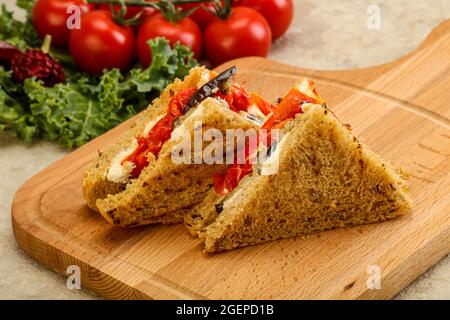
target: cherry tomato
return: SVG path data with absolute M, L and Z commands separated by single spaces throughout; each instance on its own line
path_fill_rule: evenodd
M 195 59 L 200 59 L 202 50 L 202 36 L 201 31 L 195 22 L 191 18 L 187 17 L 177 22 L 171 22 L 158 13 L 143 23 L 138 32 L 137 41 L 137 53 L 140 63 L 145 67 L 149 66 L 151 62 L 151 52 L 147 42 L 151 39 L 158 37 L 165 37 L 173 46 L 177 41 L 184 45 L 191 47 L 194 53 Z
M 195 7 L 199 7 L 199 9 L 198 9 L 192 13 L 189 17 L 193 19 L 198 25 L 203 31 L 207 26 L 214 18 L 215 16 L 204 8 L 205 7 L 206 7 L 211 10 L 214 10 L 214 7 L 212 3 L 204 3 L 202 8 L 201 4 L 192 3 L 191 4 L 187 4 L 179 5 L 181 7 L 186 10 L 187 10 L 191 9 Z
M 127 6 L 127 10 L 124 16 L 124 19 L 130 19 L 134 17 L 140 12 L 141 12 L 140 19 L 138 19 L 142 22 L 143 22 L 151 16 L 157 13 L 159 11 L 155 8 L 150 7 L 134 6 Z M 103 10 L 110 11 L 110 7 L 109 4 L 102 4 L 97 7 L 101 10 Z M 118 5 L 114 5 L 113 7 L 116 12 L 118 12 L 121 8 L 122 7 Z M 126 2 L 128 0 L 125 0 L 125 4 Z
M 209 24 L 204 33 L 206 53 L 208 59 L 212 64 L 217 65 L 232 59 L 248 56 L 267 56 L 270 50 L 272 40 L 270 27 L 264 17 L 255 10 L 247 7 L 235 7 L 228 18 L 224 20 L 216 18 Z
M 73 59 L 78 66 L 85 71 L 91 74 L 101 74 L 104 69 L 118 68 L 125 72 L 128 69 L 133 59 L 135 42 L 133 29 L 129 26 L 123 26 L 119 25 L 113 20 L 110 12 L 98 10 L 86 14 L 81 17 L 81 28 L 72 30 L 69 39 L 69 49 Z
M 73 13 L 67 13 L 68 6 L 77 5 L 80 9 L 80 13 L 84 14 L 92 10 L 94 6 L 86 3 L 84 0 L 37 0 L 34 4 L 32 11 L 32 22 L 35 29 L 42 40 L 46 34 L 52 35 L 52 45 L 56 47 L 63 48 L 68 46 L 69 30 L 67 26 L 67 20 Z
M 241 6 L 250 7 L 256 10 L 262 14 L 265 18 L 271 27 L 272 35 L 273 40 L 277 39 L 285 33 L 289 27 L 292 21 L 293 17 L 293 13 L 294 9 L 292 0 L 235 0 L 234 6 Z
M 152 16 L 159 12 L 158 9 L 149 7 L 146 7 L 141 10 L 141 12 L 142 12 L 140 17 L 140 21 L 144 22 L 145 21 Z

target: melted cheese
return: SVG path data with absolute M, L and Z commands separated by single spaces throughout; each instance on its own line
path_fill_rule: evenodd
M 123 160 L 125 159 L 135 151 L 138 145 L 137 139 L 133 139 L 132 143 L 128 148 L 121 151 L 115 156 L 111 162 L 107 175 L 107 179 L 112 182 L 119 183 L 125 183 L 130 179 L 131 173 L 135 166 L 132 162 L 125 162 L 122 164 Z M 164 115 L 161 115 L 156 118 L 148 122 L 145 127 L 143 132 L 143 136 L 146 136 L 154 126 Z
M 135 165 L 130 162 L 126 162 L 122 163 L 124 159 L 125 159 L 135 151 L 138 145 L 137 139 L 133 139 L 132 144 L 128 148 L 121 151 L 115 156 L 111 162 L 107 175 L 107 180 L 117 183 L 126 183 L 130 179 L 132 170 L 134 169 Z M 147 136 L 152 129 L 158 121 L 164 117 L 164 114 L 163 114 L 147 123 L 143 131 L 143 136 Z M 204 71 L 201 75 L 199 80 L 197 84 L 197 88 L 201 87 L 205 84 L 210 81 L 210 71 Z M 179 125 L 172 133 L 172 138 L 178 138 L 183 135 L 185 129 L 183 125 Z M 202 112 L 201 108 L 196 108 L 192 116 L 198 115 Z
M 281 150 L 286 142 L 289 135 L 289 132 L 282 137 L 282 138 L 270 156 L 262 163 L 261 168 L 260 174 L 263 175 L 273 175 L 277 173 L 279 168 L 279 161 Z
M 149 121 L 146 125 L 144 129 L 143 134 L 144 137 L 148 135 L 151 130 L 159 120 L 161 120 L 164 116 L 164 114 L 159 116 L 156 119 Z
M 257 105 L 253 104 L 248 107 L 248 111 L 247 112 L 252 115 L 260 119 L 264 119 L 265 117 L 265 116 L 258 107 Z
M 198 89 L 210 81 L 210 72 L 207 70 L 206 70 L 201 73 L 200 78 L 197 84 L 197 87 Z
M 305 78 L 294 87 L 299 91 L 307 96 L 316 100 L 317 104 L 321 104 L 325 102 L 317 93 L 315 89 L 315 85 L 313 81 L 312 81 Z
M 111 162 L 107 175 L 107 179 L 112 182 L 119 183 L 126 183 L 130 179 L 131 173 L 134 168 L 134 164 L 130 162 L 125 162 L 122 164 L 123 160 L 125 159 L 134 152 L 138 145 L 137 139 L 133 139 L 132 144 L 128 148 L 121 151 L 115 156 Z

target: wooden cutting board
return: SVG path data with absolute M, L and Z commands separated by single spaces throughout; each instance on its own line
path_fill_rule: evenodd
M 87 163 L 117 138 L 134 120 L 128 121 L 58 161 L 32 178 L 19 189 L 12 205 L 13 227 L 18 243 L 35 260 L 64 275 L 69 264 L 81 267 L 82 286 L 108 298 L 120 299 L 124 298 L 189 299 L 205 298 L 220 299 L 290 299 L 333 298 L 344 299 L 391 298 L 448 253 L 450 246 L 450 20 L 438 27 L 417 50 L 395 62 L 372 68 L 332 72 L 306 70 L 259 58 L 240 59 L 226 64 L 222 69 L 235 63 L 239 69 L 237 80 L 271 100 L 284 95 L 299 77 L 306 76 L 316 81 L 320 93 L 343 121 L 351 123 L 356 134 L 364 139 L 370 147 L 384 158 L 405 167 L 411 172 L 410 187 L 415 202 L 412 212 L 396 220 L 379 224 L 323 232 L 308 237 L 284 240 L 213 255 L 204 254 L 199 240 L 190 237 L 182 225 L 172 226 L 157 225 L 125 230 L 112 227 L 97 214 L 88 209 L 82 197 L 82 172 Z M 368 289 L 367 283 L 372 265 L 379 266 L 381 273 L 381 289 Z

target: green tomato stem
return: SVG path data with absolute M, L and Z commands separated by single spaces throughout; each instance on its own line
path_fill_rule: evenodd
M 46 34 L 44 38 L 43 45 L 42 43 L 41 49 L 43 52 L 48 54 L 50 51 L 52 38 L 51 35 L 47 34 Z
M 65 66 L 72 67 L 72 68 L 76 67 L 76 65 L 72 58 L 68 53 L 61 50 L 55 49 L 54 48 L 51 52 L 51 56 L 61 64 Z
M 131 0 L 129 1 L 125 1 L 126 6 L 137 6 L 148 7 L 159 8 L 159 3 L 162 2 L 166 2 L 168 1 L 151 2 L 147 2 L 140 0 Z M 87 0 L 88 3 L 97 4 L 106 4 L 119 5 L 123 4 L 121 0 Z M 172 0 L 171 3 L 175 5 L 179 4 L 200 3 L 212 2 L 214 0 Z
M 230 15 L 232 10 L 231 7 L 232 0 L 224 0 L 222 6 L 222 1 L 218 0 L 217 0 L 212 1 L 212 2 L 215 8 L 215 15 L 221 19 L 226 20 Z
M 182 11 L 184 10 L 175 7 L 175 5 L 198 3 L 198 4 L 209 3 L 213 5 L 213 9 L 206 8 L 205 6 L 201 6 L 207 11 L 223 20 L 227 19 L 230 15 L 232 10 L 231 7 L 232 0 L 206 0 L 163 0 L 152 2 L 147 2 L 143 0 L 87 0 L 88 3 L 97 4 L 109 4 L 111 9 L 113 5 L 120 5 L 121 9 L 118 15 L 113 14 L 115 20 L 120 24 L 128 24 L 128 21 L 122 21 L 121 17 L 122 17 L 128 6 L 150 7 L 158 9 L 165 18 L 171 22 L 175 23 L 190 15 L 200 7 L 195 7 L 187 11 Z

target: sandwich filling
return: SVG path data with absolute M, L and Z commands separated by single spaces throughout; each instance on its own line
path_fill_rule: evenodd
M 320 104 L 324 104 L 324 100 L 318 95 L 314 84 L 312 81 L 304 79 L 285 96 L 263 124 L 261 128 L 264 129 L 264 135 L 259 135 L 256 145 L 252 147 L 247 143 L 244 150 L 245 154 L 244 163 L 240 164 L 237 161 L 237 156 L 234 163 L 223 173 L 214 177 L 214 182 L 215 192 L 218 194 L 226 195 L 235 189 L 243 178 L 253 172 L 253 162 L 259 150 L 264 147 L 268 148 L 271 154 L 262 168 L 268 168 L 277 155 L 277 141 L 273 140 L 270 131 L 274 129 L 283 129 L 289 121 L 293 120 L 297 115 L 303 113 L 302 105 L 306 103 Z M 281 139 L 286 142 L 287 134 Z M 280 148 L 278 145 L 278 155 Z
M 171 139 L 173 133 L 178 119 L 185 115 L 191 108 L 195 108 L 204 100 L 209 97 L 217 99 L 231 110 L 242 115 L 259 124 L 262 124 L 264 118 L 273 111 L 274 107 L 260 96 L 255 93 L 250 93 L 243 87 L 235 83 L 231 84 L 231 78 L 236 72 L 236 68 L 232 67 L 218 75 L 212 72 L 205 72 L 201 78 L 200 88 L 193 87 L 181 90 L 172 96 L 168 105 L 167 113 L 151 121 L 145 126 L 144 130 L 135 137 L 128 148 L 119 152 L 112 161 L 107 174 L 107 179 L 112 182 L 125 183 L 131 179 L 138 178 L 143 169 L 149 164 L 148 158 L 150 154 L 157 157 L 165 142 Z

